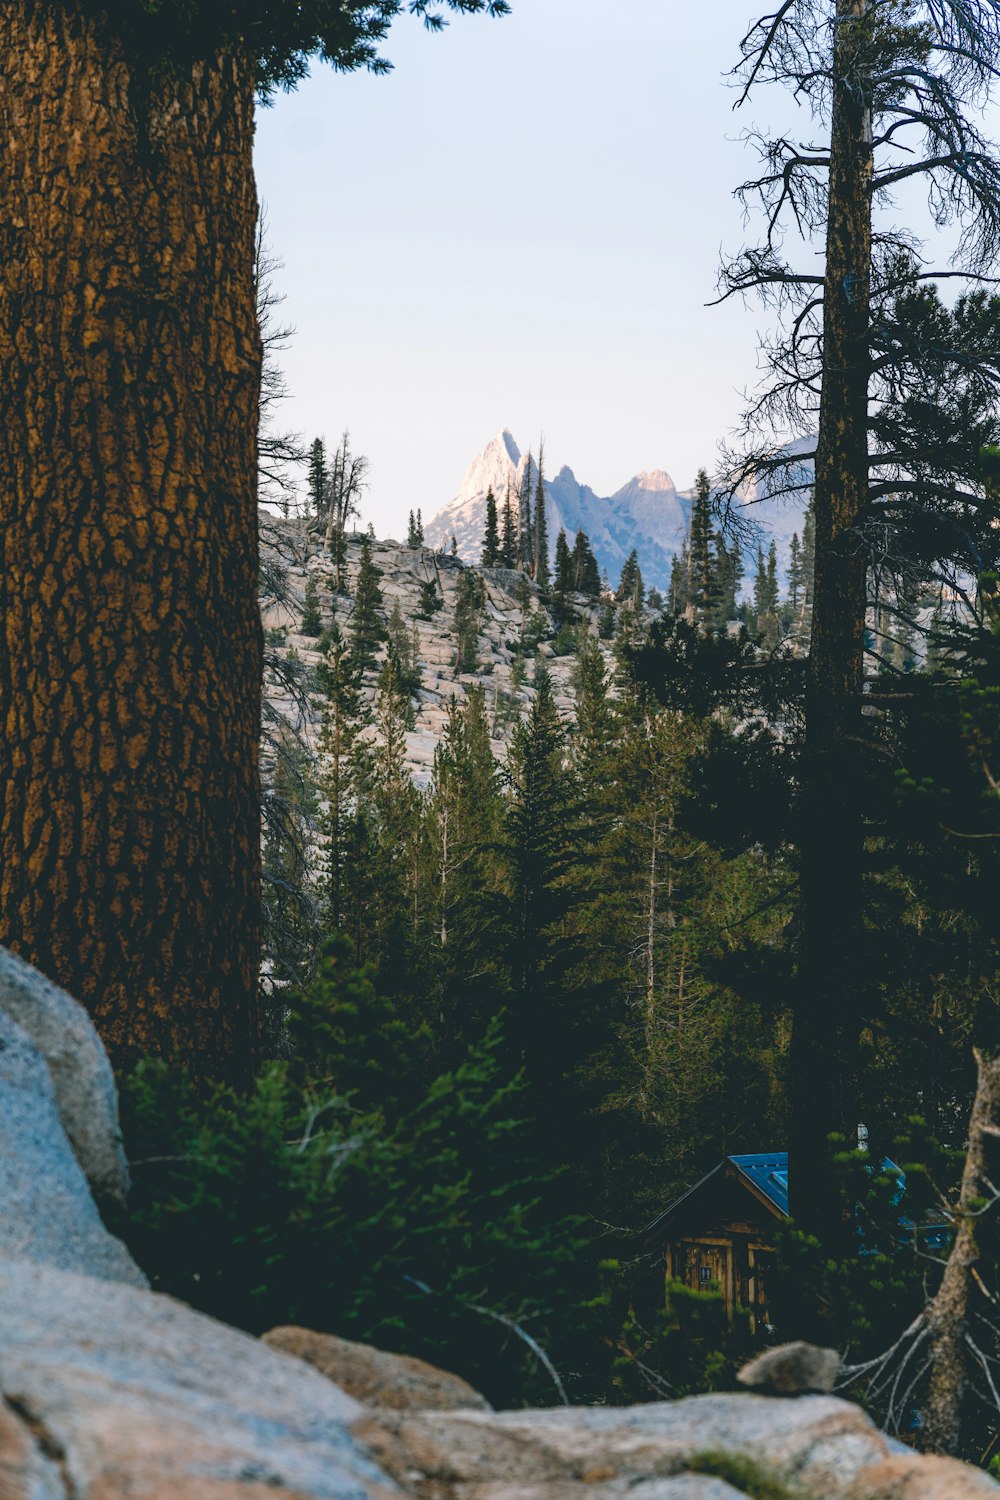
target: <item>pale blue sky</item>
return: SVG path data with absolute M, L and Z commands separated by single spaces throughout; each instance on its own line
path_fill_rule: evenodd
M 296 336 L 283 361 L 292 396 L 282 414 L 286 426 L 334 440 L 345 425 L 372 466 L 364 514 L 382 534 L 399 534 L 411 505 L 429 515 L 453 496 L 474 453 L 504 424 L 526 448 L 543 429 L 551 468 L 567 463 L 599 493 L 610 493 L 641 468 L 667 468 L 680 488 L 690 485 L 700 464 L 712 468 L 718 441 L 738 420 L 741 388 L 754 381 L 759 312 L 734 302 L 710 309 L 720 248 L 736 249 L 742 241 L 741 216 L 730 190 L 753 170 L 753 160 L 736 138 L 745 120 L 721 75 L 732 65 L 753 1 L 605 0 L 512 0 L 514 15 L 500 21 L 456 16 L 444 35 L 429 35 L 409 17 L 398 21 L 386 49 L 397 69 L 390 77 L 341 76 L 320 65 L 299 89 L 258 114 L 258 189 L 269 210 L 271 251 L 285 263 L 277 279 Z M 762 94 L 752 114 L 764 121 L 782 107 L 779 95 Z

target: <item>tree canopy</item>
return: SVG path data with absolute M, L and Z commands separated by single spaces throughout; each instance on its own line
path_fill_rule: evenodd
M 258 90 L 264 100 L 276 88 L 292 88 L 306 75 L 310 60 L 317 57 L 343 72 L 364 68 L 379 73 L 390 72 L 392 65 L 378 50 L 394 19 L 404 12 L 420 17 L 427 28 L 436 31 L 447 25 L 446 11 L 497 16 L 509 13 L 509 0 L 305 0 L 293 5 L 284 0 L 109 0 L 85 0 L 89 7 L 106 15 L 140 53 L 159 62 L 185 61 L 235 47 L 248 51 L 256 67 Z

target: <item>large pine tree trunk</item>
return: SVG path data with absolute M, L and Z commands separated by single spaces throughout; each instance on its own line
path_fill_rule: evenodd
M 866 74 L 868 0 L 837 0 L 824 314 L 824 364 L 815 474 L 815 585 L 807 689 L 807 721 L 801 840 L 801 945 L 792 1048 L 792 1210 L 800 1226 L 826 1235 L 833 1229 L 826 1135 L 834 1129 L 850 1129 L 856 1122 L 853 1077 L 859 1010 L 862 853 L 863 831 L 854 775 L 861 704 L 866 565 L 859 540 L 852 531 L 865 503 L 868 477 L 868 404 L 872 154 L 868 80 Z
M 0 703 L 0 937 L 88 1005 L 117 1066 L 147 1052 L 180 1060 L 200 1074 L 245 1078 L 255 1051 L 259 913 L 259 783 L 260 626 L 256 603 L 255 439 L 261 362 L 252 283 L 256 202 L 252 170 L 253 76 L 244 60 L 222 57 L 187 67 L 174 79 L 143 77 L 104 20 L 71 1 L 0 0 L 0 563 L 4 602 Z

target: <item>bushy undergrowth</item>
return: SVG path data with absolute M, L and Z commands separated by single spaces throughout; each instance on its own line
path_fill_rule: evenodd
M 546 1168 L 537 1155 L 538 1128 L 523 1077 L 511 1064 L 501 1013 L 456 1067 L 436 1073 L 430 1036 L 375 992 L 369 971 L 354 964 L 346 938 L 327 942 L 314 984 L 294 997 L 286 1028 L 289 1059 L 268 1064 L 247 1096 L 223 1089 L 197 1094 L 182 1074 L 149 1060 L 122 1082 L 123 1123 L 135 1181 L 125 1233 L 154 1286 L 251 1333 L 291 1322 L 419 1356 L 464 1375 L 497 1405 L 590 1401 L 641 1401 L 729 1385 L 745 1344 L 745 1325 L 728 1326 L 720 1296 L 703 1296 L 676 1283 L 648 1335 L 637 1320 L 623 1269 L 614 1261 L 598 1267 L 589 1228 L 568 1210 L 566 1178 Z
M 148 1061 L 123 1086 L 124 1123 L 134 1179 L 129 1238 L 153 1285 L 254 1333 L 280 1323 L 297 1323 L 421 1355 L 463 1374 L 497 1402 L 555 1399 L 552 1380 L 517 1328 L 546 1348 L 563 1347 L 587 1253 L 580 1226 L 558 1209 L 559 1186 L 534 1160 L 522 1078 L 505 1066 L 499 1018 L 455 1069 L 419 1080 L 428 1063 L 425 1042 L 380 1005 L 366 973 L 350 964 L 347 945 L 339 938 L 328 945 L 317 982 L 295 1005 L 290 1032 L 297 1046 L 292 1061 L 268 1064 L 246 1098 L 221 1089 L 199 1098 L 175 1072 Z

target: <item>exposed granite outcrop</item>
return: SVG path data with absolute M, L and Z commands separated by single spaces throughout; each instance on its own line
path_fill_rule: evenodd
M 396 1354 L 335 1336 L 292 1326 L 274 1328 L 262 1336 L 266 1344 L 305 1361 L 368 1409 L 413 1410 L 432 1410 L 491 1409 L 486 1399 L 462 1378 L 411 1356 Z

